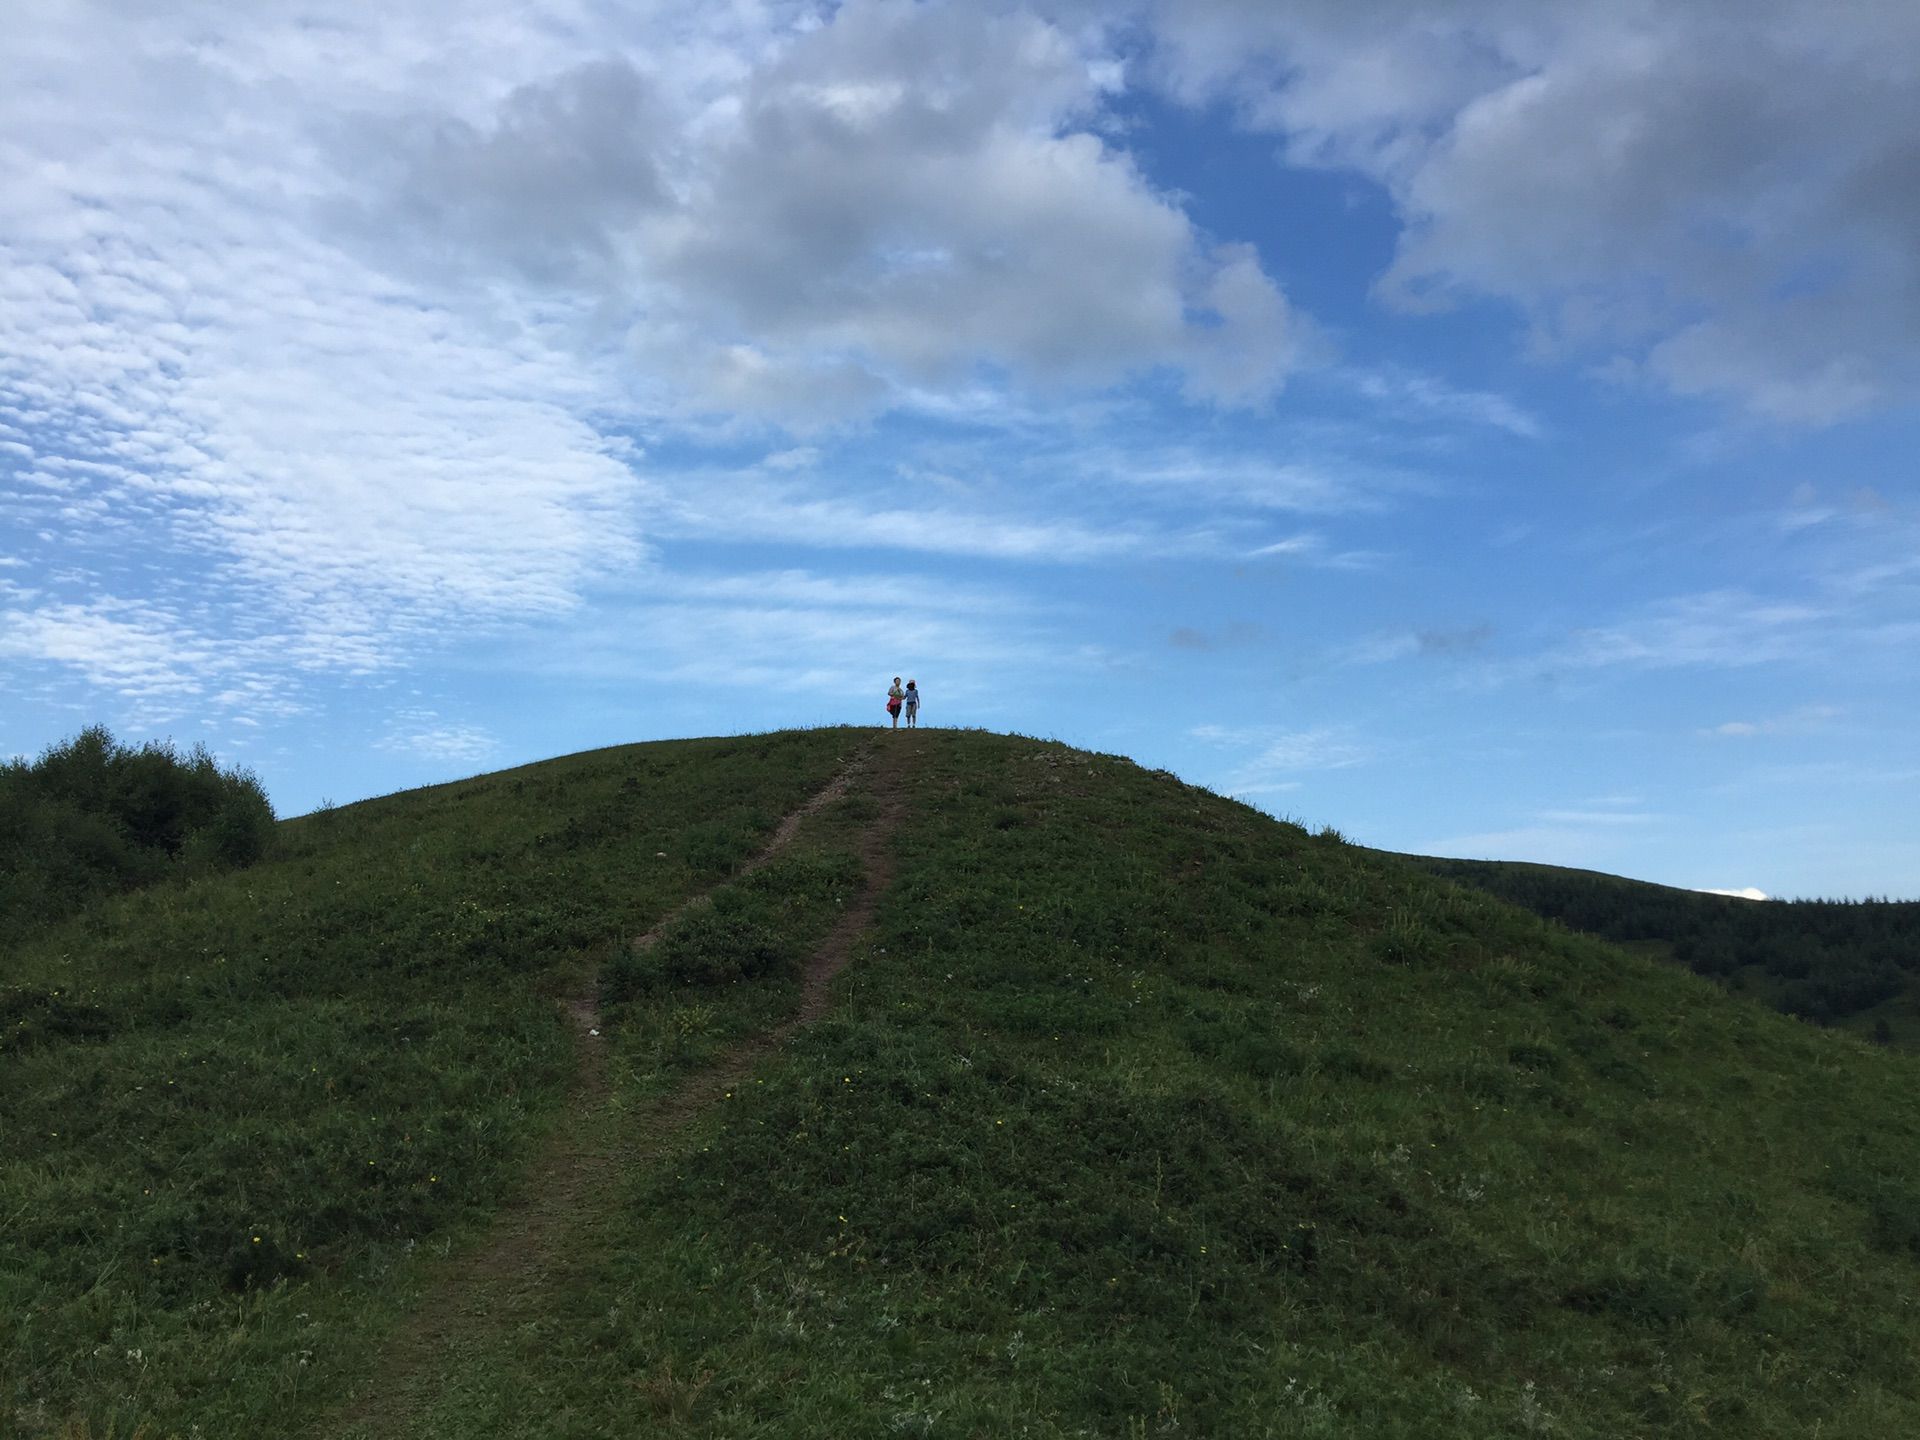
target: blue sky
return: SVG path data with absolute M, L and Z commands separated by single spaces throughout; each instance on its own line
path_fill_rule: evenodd
M 1379 847 L 1591 866 L 1679 885 L 1797 894 L 1920 895 L 1920 679 L 1920 406 L 1920 10 L 1793 0 L 1698 5 L 1175 0 L 1123 3 L 420 4 L 86 5 L 25 0 L 0 62 L 0 753 L 32 754 L 88 723 L 194 743 L 258 770 L 283 814 L 610 743 L 829 722 L 876 723 L 891 674 L 920 679 L 929 723 L 1010 728 L 1113 751 Z

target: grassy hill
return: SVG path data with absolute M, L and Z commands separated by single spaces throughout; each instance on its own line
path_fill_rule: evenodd
M 1911 1057 L 1790 1021 L 1685 972 L 1552 925 L 1491 897 L 1103 756 L 983 733 L 823 731 L 606 750 L 286 822 L 275 860 L 106 902 L 13 948 L 0 967 L 0 1432 L 35 1435 L 784 1436 L 1893 1436 L 1918 1432 L 1920 1071 Z
M 1407 856 L 1402 858 L 1436 875 L 1478 888 L 1556 921 L 1658 958 L 1670 959 L 1783 1012 L 1911 1049 L 1920 1047 L 1920 902 L 1799 900 L 1759 902 L 1673 888 L 1590 871 L 1530 863 L 1462 860 Z

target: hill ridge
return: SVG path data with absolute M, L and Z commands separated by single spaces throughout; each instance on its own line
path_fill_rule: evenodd
M 0 1004 L 11 1123 L 0 1127 L 0 1428 L 47 1437 L 318 1432 L 331 1436 L 405 1327 L 433 1309 L 445 1255 L 481 1244 L 504 1199 L 528 1189 L 587 1052 L 605 1058 L 609 1094 L 567 1142 L 606 1154 L 666 1127 L 656 1163 L 619 1167 L 545 1237 L 547 1267 L 513 1266 L 377 1417 L 418 1440 L 577 1440 L 649 1429 L 697 1440 L 976 1434 L 1614 1440 L 1918 1432 L 1920 1068 L 1907 1056 L 1787 1020 L 1682 971 L 1558 927 L 1495 899 L 1109 757 L 1019 736 L 831 730 L 647 744 L 579 755 L 284 824 L 272 858 L 238 875 L 140 892 L 41 933 L 8 958 Z M 874 765 L 802 822 L 777 857 L 741 875 L 792 815 L 866 752 Z M 591 1038 L 563 1005 L 603 975 Z

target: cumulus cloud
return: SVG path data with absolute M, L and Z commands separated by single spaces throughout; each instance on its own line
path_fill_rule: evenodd
M 14 653 L 143 694 L 172 672 L 214 687 L 232 669 L 188 635 L 272 633 L 284 663 L 358 672 L 394 667 L 449 630 L 572 613 L 599 582 L 644 560 L 652 532 L 1067 559 L 1197 547 L 1154 527 L 855 503 L 802 471 L 730 514 L 683 474 L 641 478 L 655 437 L 741 421 L 813 429 L 899 407 L 966 420 L 1157 375 L 1206 404 L 1259 405 L 1297 361 L 1299 325 L 1253 250 L 1208 236 L 1134 164 L 1111 114 L 1124 71 L 1102 26 L 1059 25 L 1017 8 L 908 3 L 671 5 L 589 15 L 563 0 L 514 7 L 223 6 L 190 2 L 156 10 L 31 6 L 14 16 L 0 61 L 0 162 L 9 178 L 0 232 L 0 521 L 19 539 L 9 565 L 42 572 L 79 547 L 161 553 L 213 580 L 225 610 L 126 649 L 169 657 L 170 672 L 78 658 L 68 597 L 15 598 Z M 90 624 L 134 622 L 95 606 Z
M 1920 93 L 1909 80 L 1920 60 L 1920 10 L 1902 5 L 1833 5 L 1807 0 L 1672 5 L 1403 0 L 1358 7 L 1322 0 L 1279 6 L 1252 0 L 1164 0 L 1152 5 L 1160 83 L 1193 102 L 1231 98 L 1248 124 L 1280 133 L 1294 163 L 1355 170 L 1385 185 L 1405 222 L 1397 253 L 1379 288 L 1389 301 L 1415 309 L 1485 295 L 1516 303 L 1531 319 L 1537 344 L 1621 357 L 1612 374 L 1645 377 L 1680 392 L 1727 396 L 1758 414 L 1789 422 L 1826 422 L 1920 395 Z
M 358 202 L 356 228 L 376 254 L 409 270 L 492 266 L 590 298 L 651 377 L 643 388 L 654 403 L 818 425 L 880 408 L 916 389 L 964 386 L 983 370 L 1049 389 L 1098 386 L 1161 367 L 1174 371 L 1205 402 L 1258 403 L 1280 383 L 1294 359 L 1294 325 L 1284 298 L 1249 246 L 1212 244 L 1098 129 L 1116 71 L 1098 46 L 1032 15 L 985 7 L 852 0 L 825 22 L 781 35 L 713 85 L 669 75 L 669 59 L 599 58 L 511 91 L 490 118 L 404 116 L 358 123 L 346 139 L 378 181 Z

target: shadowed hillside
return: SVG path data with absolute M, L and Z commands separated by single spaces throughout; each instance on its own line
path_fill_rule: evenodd
M 0 1137 L 0 1421 L 23 1434 L 247 1434 L 462 1436 L 1185 1435 L 1374 1437 L 1904 1435 L 1920 1426 L 1915 1061 L 1792 1022 L 1673 967 L 1567 931 L 1497 900 L 1110 758 L 1017 737 L 838 730 L 606 750 L 286 823 L 283 855 L 241 875 L 108 901 L 8 954 L 7 1130 Z

